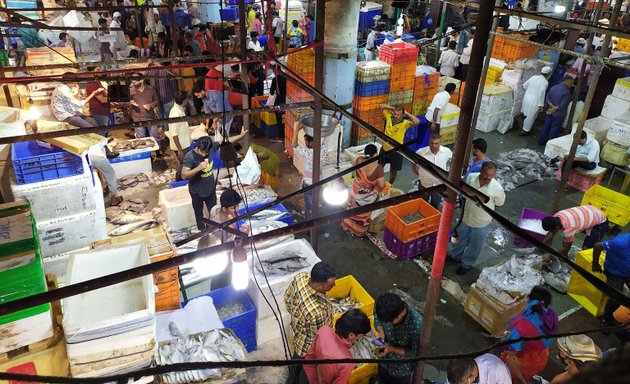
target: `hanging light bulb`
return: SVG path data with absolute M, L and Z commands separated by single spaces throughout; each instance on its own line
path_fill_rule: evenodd
M 327 184 L 323 190 L 323 194 L 324 200 L 328 203 L 332 205 L 341 205 L 345 204 L 348 198 L 349 193 L 347 188 L 343 180 L 344 179 L 340 177 Z
M 247 253 L 242 245 L 242 241 L 240 237 L 235 238 L 235 246 L 231 253 L 232 263 L 232 285 L 235 290 L 243 290 L 247 288 L 249 281 L 249 267 L 247 257 Z
M 229 263 L 229 256 L 228 252 L 220 252 L 222 253 L 215 254 L 197 259 L 192 262 L 195 269 L 198 274 L 205 277 L 209 277 L 216 276 L 223 272 L 227 267 Z

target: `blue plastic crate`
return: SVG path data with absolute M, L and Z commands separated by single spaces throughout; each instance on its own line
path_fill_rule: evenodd
M 151 157 L 150 152 L 146 151 L 148 152 L 142 152 L 127 156 L 117 156 L 119 157 L 109 159 L 109 162 L 113 164 L 114 163 L 120 163 L 139 160 L 147 159 Z
M 366 29 L 373 29 L 375 25 L 374 21 L 374 17 L 382 15 L 381 9 L 373 9 L 365 11 L 361 10 L 360 12 L 359 19 L 359 31 Z
M 79 175 L 84 172 L 82 159 L 78 156 L 57 147 L 48 148 L 41 146 L 35 141 L 30 141 L 26 142 L 20 142 L 12 144 L 12 161 L 15 177 L 18 184 L 25 184 L 38 182 Z
M 355 88 L 354 93 L 359 96 L 364 97 L 381 95 L 389 93 L 389 80 L 384 80 L 366 83 L 355 80 Z
M 261 129 L 265 138 L 275 138 L 279 137 L 279 135 L 280 125 L 276 124 L 268 125 L 263 121 L 261 119 Z M 284 129 L 284 126 L 282 126 L 282 129 Z
M 418 125 L 408 128 L 405 134 L 404 139 L 404 143 L 408 143 L 411 142 L 411 144 L 407 145 L 407 148 L 415 152 L 420 148 L 428 146 L 429 142 L 430 132 L 428 122 L 425 116 L 421 115 L 422 116 L 417 116 L 420 121 Z
M 293 218 L 290 213 L 277 220 L 285 223 L 290 226 L 293 222 Z M 278 204 L 273 206 L 269 209 L 277 210 L 281 212 L 290 212 L 282 204 Z M 259 207 L 263 206 L 265 204 L 259 204 L 255 205 L 251 205 L 249 208 L 250 212 L 254 210 Z M 240 208 L 237 214 L 239 216 L 244 215 L 246 212 L 245 208 Z M 239 227 L 246 222 L 243 220 L 239 220 L 237 223 L 237 227 Z
M 190 26 L 192 22 L 192 16 L 189 14 L 182 11 L 178 11 L 173 13 L 176 26 L 183 29 Z M 170 27 L 171 21 L 170 13 L 166 12 L 161 15 L 162 24 L 167 27 Z
M 170 183 L 170 188 L 172 189 L 188 185 L 189 181 L 190 180 L 180 180 L 182 181 L 178 181 Z
M 256 322 L 257 314 L 255 306 L 245 291 L 236 291 L 231 285 L 223 288 L 220 288 L 196 297 L 207 296 L 212 298 L 215 308 L 218 308 L 224 305 L 238 304 L 242 304 L 246 310 L 243 313 L 227 319 L 222 320 L 225 327 L 231 329 L 244 345 L 249 353 L 257 348 L 256 329 Z M 183 308 L 187 302 L 182 302 L 181 307 Z M 189 301 L 195 299 L 191 298 Z
M 238 20 L 238 7 L 236 6 L 230 6 L 226 7 L 223 7 L 225 8 L 219 10 L 220 16 L 222 21 L 234 21 Z

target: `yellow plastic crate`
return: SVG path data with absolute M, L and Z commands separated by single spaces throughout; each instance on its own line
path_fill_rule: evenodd
M 570 278 L 567 288 L 567 293 L 591 314 L 596 317 L 603 315 L 608 297 L 595 287 L 583 277 L 575 271 L 573 271 Z M 592 269 L 592 249 L 588 249 L 577 253 L 575 261 L 577 264 L 588 271 Z M 599 279 L 606 282 L 608 278 L 603 274 L 593 274 Z M 599 260 L 602 270 L 605 258 L 605 253 L 603 251 Z
M 377 375 L 378 364 L 374 363 L 368 363 L 355 368 L 352 372 L 349 382 L 349 384 L 369 384 L 371 378 Z M 374 326 L 374 317 L 369 315 L 372 332 L 376 335 L 377 333 Z
M 597 183 L 587 190 L 582 199 L 581 205 L 592 205 L 603 211 L 606 215 L 609 221 L 622 227 L 625 227 L 630 221 L 630 196 L 625 195 L 602 186 Z
M 341 299 L 349 296 L 350 298 L 359 302 L 361 304 L 356 308 L 363 312 L 368 316 L 372 316 L 374 312 L 375 301 L 370 295 L 352 275 L 348 275 L 337 279 L 335 287 L 327 293 L 328 296 L 335 299 Z M 342 313 L 334 314 L 333 322 L 336 322 L 339 317 L 341 317 Z

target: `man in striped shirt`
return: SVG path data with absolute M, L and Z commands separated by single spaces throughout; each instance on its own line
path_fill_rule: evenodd
M 603 212 L 594 206 L 587 205 L 569 208 L 559 211 L 555 215 L 546 217 L 542 221 L 542 228 L 548 232 L 543 241 L 546 245 L 551 242 L 557 231 L 561 230 L 563 234 L 563 246 L 559 252 L 566 255 L 571 247 L 577 232 L 585 232 L 587 236 L 584 240 L 582 249 L 588 249 L 593 247 L 595 243 L 601 241 L 604 236 L 608 231 L 608 220 Z

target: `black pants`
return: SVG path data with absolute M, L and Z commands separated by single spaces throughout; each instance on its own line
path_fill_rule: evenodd
M 412 375 L 399 377 L 391 376 L 387 371 L 380 367 L 379 366 L 377 375 L 379 384 L 410 384 L 412 381 Z
M 623 291 L 624 284 L 630 288 L 630 278 L 626 277 L 618 276 L 606 273 L 607 281 L 608 285 L 620 291 Z M 619 307 L 619 303 L 609 298 L 605 308 L 604 315 L 603 315 L 606 320 L 613 320 L 613 314 L 618 307 Z
M 583 243 L 582 249 L 591 249 L 598 242 L 602 241 L 604 237 L 609 231 L 609 223 L 607 219 L 604 222 L 593 227 L 590 232 L 590 235 L 587 235 Z
M 192 201 L 192 205 L 198 229 L 202 231 L 206 228 L 206 224 L 201 220 L 204 218 L 203 213 L 204 203 L 207 208 L 208 212 L 216 205 L 216 196 L 213 192 L 210 196 L 202 197 L 194 193 L 190 192 L 190 194 Z
M 572 169 L 579 168 L 586 170 L 594 170 L 597 166 L 598 165 L 594 162 L 576 161 L 574 160 L 572 164 Z M 569 163 L 565 163 L 565 172 L 566 170 L 566 164 L 568 164 Z
M 424 200 L 430 204 L 433 207 L 439 211 L 439 207 L 442 200 L 442 195 L 438 192 L 430 194 L 424 199 Z M 420 182 L 419 183 L 418 190 L 420 191 L 427 188 L 422 186 Z
M 294 365 L 290 365 L 286 384 L 308 384 L 308 380 L 301 364 Z M 304 360 L 304 357 L 299 356 L 298 354 L 294 353 L 291 358 L 291 360 Z

